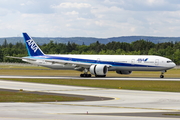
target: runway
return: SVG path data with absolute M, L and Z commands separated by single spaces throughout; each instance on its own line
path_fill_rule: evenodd
M 180 119 L 180 93 L 166 92 L 137 91 L 133 90 L 108 89 L 88 87 L 83 87 L 60 85 L 56 85 L 33 83 L 23 82 L 19 82 L 0 80 L 0 88 L 3 89 L 18 90 L 22 89 L 26 91 L 37 92 L 43 92 L 51 94 L 59 94 L 76 95 L 103 98 L 103 97 L 110 98 L 109 100 L 101 99 L 97 101 L 90 101 L 68 102 L 46 102 L 40 103 L 42 102 L 36 103 L 0 103 L 0 119 L 3 120 L 30 120 L 28 119 L 35 120 L 68 120 L 89 120 L 93 119 L 98 120 L 110 120 L 108 119 L 117 120 L 121 119 L 126 120 L 132 120 L 136 119 L 141 120 L 162 120 L 167 119 L 165 120 Z
M 99 80 L 143 80 L 158 81 L 180 81 L 180 78 L 148 78 L 134 77 L 135 78 L 127 77 L 84 77 L 68 76 L 4 76 L 0 75 L 0 78 L 25 78 L 40 79 L 83 79 L 90 80 L 94 79 Z

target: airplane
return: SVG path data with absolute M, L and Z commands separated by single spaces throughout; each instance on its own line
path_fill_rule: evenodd
M 110 71 L 116 71 L 117 74 L 123 74 L 128 75 L 132 73 L 132 71 L 161 71 L 161 73 L 160 78 L 164 78 L 164 73 L 168 70 L 174 68 L 176 65 L 173 61 L 167 58 L 159 56 L 153 55 L 75 55 L 69 54 L 63 55 L 65 54 L 55 55 L 48 55 L 43 53 L 43 52 L 32 38 L 26 33 L 22 33 L 23 35 L 26 46 L 28 53 L 29 56 L 25 57 L 18 57 L 6 56 L 12 58 L 21 59 L 26 62 L 37 65 L 42 66 L 53 69 L 75 70 L 83 72 L 83 74 L 80 74 L 80 77 L 90 77 L 93 75 L 96 77 L 105 77 L 109 70 Z

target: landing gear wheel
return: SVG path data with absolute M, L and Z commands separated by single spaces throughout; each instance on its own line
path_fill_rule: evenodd
M 160 75 L 160 78 L 164 78 L 164 75 Z
M 91 77 L 91 74 L 80 74 L 80 77 Z
M 106 77 L 106 75 L 95 75 L 95 77 Z
M 91 74 L 87 74 L 87 77 L 91 77 Z
M 84 74 L 80 74 L 80 77 L 84 77 Z

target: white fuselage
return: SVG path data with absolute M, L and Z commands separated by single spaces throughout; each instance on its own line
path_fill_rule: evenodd
M 111 66 L 107 69 L 110 71 L 124 70 L 133 71 L 161 71 L 170 69 L 175 67 L 176 66 L 174 62 L 173 62 L 169 59 L 164 57 L 151 55 L 72 55 L 68 54 L 70 55 L 46 55 L 46 57 L 40 57 L 42 58 L 36 57 L 34 57 L 35 61 L 23 60 L 25 61 L 34 64 L 50 68 L 55 69 L 74 69 L 76 64 L 81 63 L 94 65 L 92 64 L 101 64 L 109 66 Z M 54 62 L 48 62 L 45 60 L 49 59 L 47 60 L 60 61 L 64 61 L 64 63 L 73 61 L 74 65 L 70 64 L 62 64 Z M 83 67 L 87 67 L 86 65 Z

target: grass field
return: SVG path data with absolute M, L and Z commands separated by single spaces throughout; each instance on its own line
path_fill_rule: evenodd
M 29 93 L 23 92 L 18 92 L 4 91 L 0 91 L 0 102 L 50 102 L 65 101 L 72 101 L 83 100 L 82 98 L 74 97 L 59 96 L 53 95 L 42 95 Z
M 96 79 L 90 80 L 85 80 L 67 79 L 3 79 L 6 80 L 22 81 L 29 82 L 42 83 L 53 84 L 64 85 L 81 86 L 91 87 L 106 88 L 121 89 L 138 90 L 158 91 L 176 92 L 180 92 L 180 81 L 140 81 L 136 80 L 138 81 L 131 80 L 133 81 L 127 80 L 94 80 Z
M 42 66 L 33 65 L 24 63 L 20 64 L 22 63 L 0 63 L 0 68 L 3 69 L 48 69 L 50 68 L 40 67 Z
M 37 76 L 78 76 L 82 73 L 81 72 L 72 70 L 53 70 L 43 67 L 38 66 L 20 65 L 6 65 L 0 64 L 0 75 L 20 75 Z M 156 78 L 160 76 L 161 72 L 155 72 L 137 71 L 133 71 L 132 74 L 128 75 L 124 75 L 118 74 L 114 71 L 109 71 L 107 75 L 107 77 L 154 77 Z M 180 69 L 172 69 L 170 70 L 169 70 L 164 74 L 165 76 L 165 78 L 180 78 Z
M 19 75 L 36 76 L 78 76 L 82 73 L 81 72 L 70 70 L 51 70 L 41 69 L 43 70 L 37 69 L 38 70 L 30 69 L 0 69 L 0 75 Z M 128 75 L 122 75 L 115 73 L 117 72 L 110 71 L 109 73 L 108 71 L 107 77 L 150 77 L 159 78 L 159 77 L 161 73 L 159 72 L 154 72 L 138 71 L 133 71 L 132 74 Z M 168 71 L 164 74 L 165 76 L 165 78 L 180 78 L 180 69 L 173 69 Z

